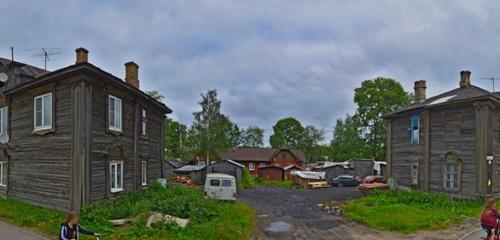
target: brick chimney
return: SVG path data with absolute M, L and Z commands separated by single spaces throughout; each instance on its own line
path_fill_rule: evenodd
M 89 51 L 84 48 L 80 47 L 75 50 L 76 52 L 76 64 L 87 62 L 88 62 L 88 53 Z
M 415 102 L 419 103 L 425 101 L 426 99 L 426 81 L 424 80 L 414 81 L 414 88 Z
M 460 72 L 460 87 L 462 88 L 466 88 L 471 86 L 470 78 L 471 72 L 467 70 L 465 70 Z
M 132 61 L 131 62 L 125 63 L 126 74 L 125 77 L 125 81 L 131 85 L 139 89 L 138 69 L 139 67 L 137 64 Z

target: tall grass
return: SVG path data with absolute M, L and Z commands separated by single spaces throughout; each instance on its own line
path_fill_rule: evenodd
M 452 224 L 460 222 L 466 217 L 478 217 L 483 205 L 483 201 L 455 200 L 443 194 L 432 194 L 416 191 L 406 192 L 389 191 L 387 192 L 379 193 L 360 199 L 348 202 L 343 208 L 346 216 L 354 220 L 365 224 L 376 229 L 393 231 L 405 233 L 410 233 L 422 230 L 431 230 L 448 227 Z
M 181 186 L 170 188 L 165 188 L 160 185 L 156 184 L 138 193 L 125 194 L 113 201 L 108 201 L 82 208 L 81 221 L 82 226 L 105 235 L 103 239 L 223 239 L 249 239 L 255 227 L 255 211 L 246 205 L 236 202 L 223 202 L 205 199 L 201 190 L 197 190 Z M 65 213 L 53 210 L 48 210 L 12 199 L 0 200 L 0 218 L 4 219 L 13 224 L 35 229 L 49 236 L 57 236 L 60 225 L 64 220 Z M 187 218 L 191 221 L 185 229 L 181 229 L 176 225 L 157 224 L 151 229 L 146 227 L 146 220 L 151 212 L 159 212 L 182 218 Z M 111 225 L 108 220 L 122 218 L 131 218 L 135 221 L 130 225 L 118 228 Z M 84 235 L 82 239 L 93 239 Z

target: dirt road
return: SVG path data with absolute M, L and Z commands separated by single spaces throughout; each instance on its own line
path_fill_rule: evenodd
M 270 240 L 307 239 L 328 240 L 332 239 L 347 240 L 364 239 L 362 240 L 395 239 L 458 239 L 477 227 L 478 223 L 477 219 L 467 219 L 464 223 L 445 230 L 435 231 L 430 232 L 426 231 L 415 234 L 405 235 L 375 230 L 349 220 L 326 213 L 316 206 L 317 204 L 333 200 L 345 200 L 358 198 L 362 196 L 360 192 L 355 188 L 351 187 L 347 188 L 331 188 L 308 190 L 298 190 L 268 187 L 256 187 L 258 188 L 247 190 L 240 190 L 238 197 L 239 201 L 245 202 L 255 208 L 259 217 L 258 230 L 254 238 L 256 240 Z

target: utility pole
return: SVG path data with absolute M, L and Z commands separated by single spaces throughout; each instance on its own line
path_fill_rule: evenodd
M 208 117 L 207 122 L 207 134 L 206 157 L 206 165 L 210 164 L 209 163 L 209 149 L 208 145 L 210 141 L 210 109 L 210 99 L 208 99 L 208 103 L 207 114 Z

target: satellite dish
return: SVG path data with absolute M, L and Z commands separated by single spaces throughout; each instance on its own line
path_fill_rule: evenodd
M 8 75 L 5 73 L 0 73 L 0 82 L 1 82 L 5 83 L 8 79 Z

